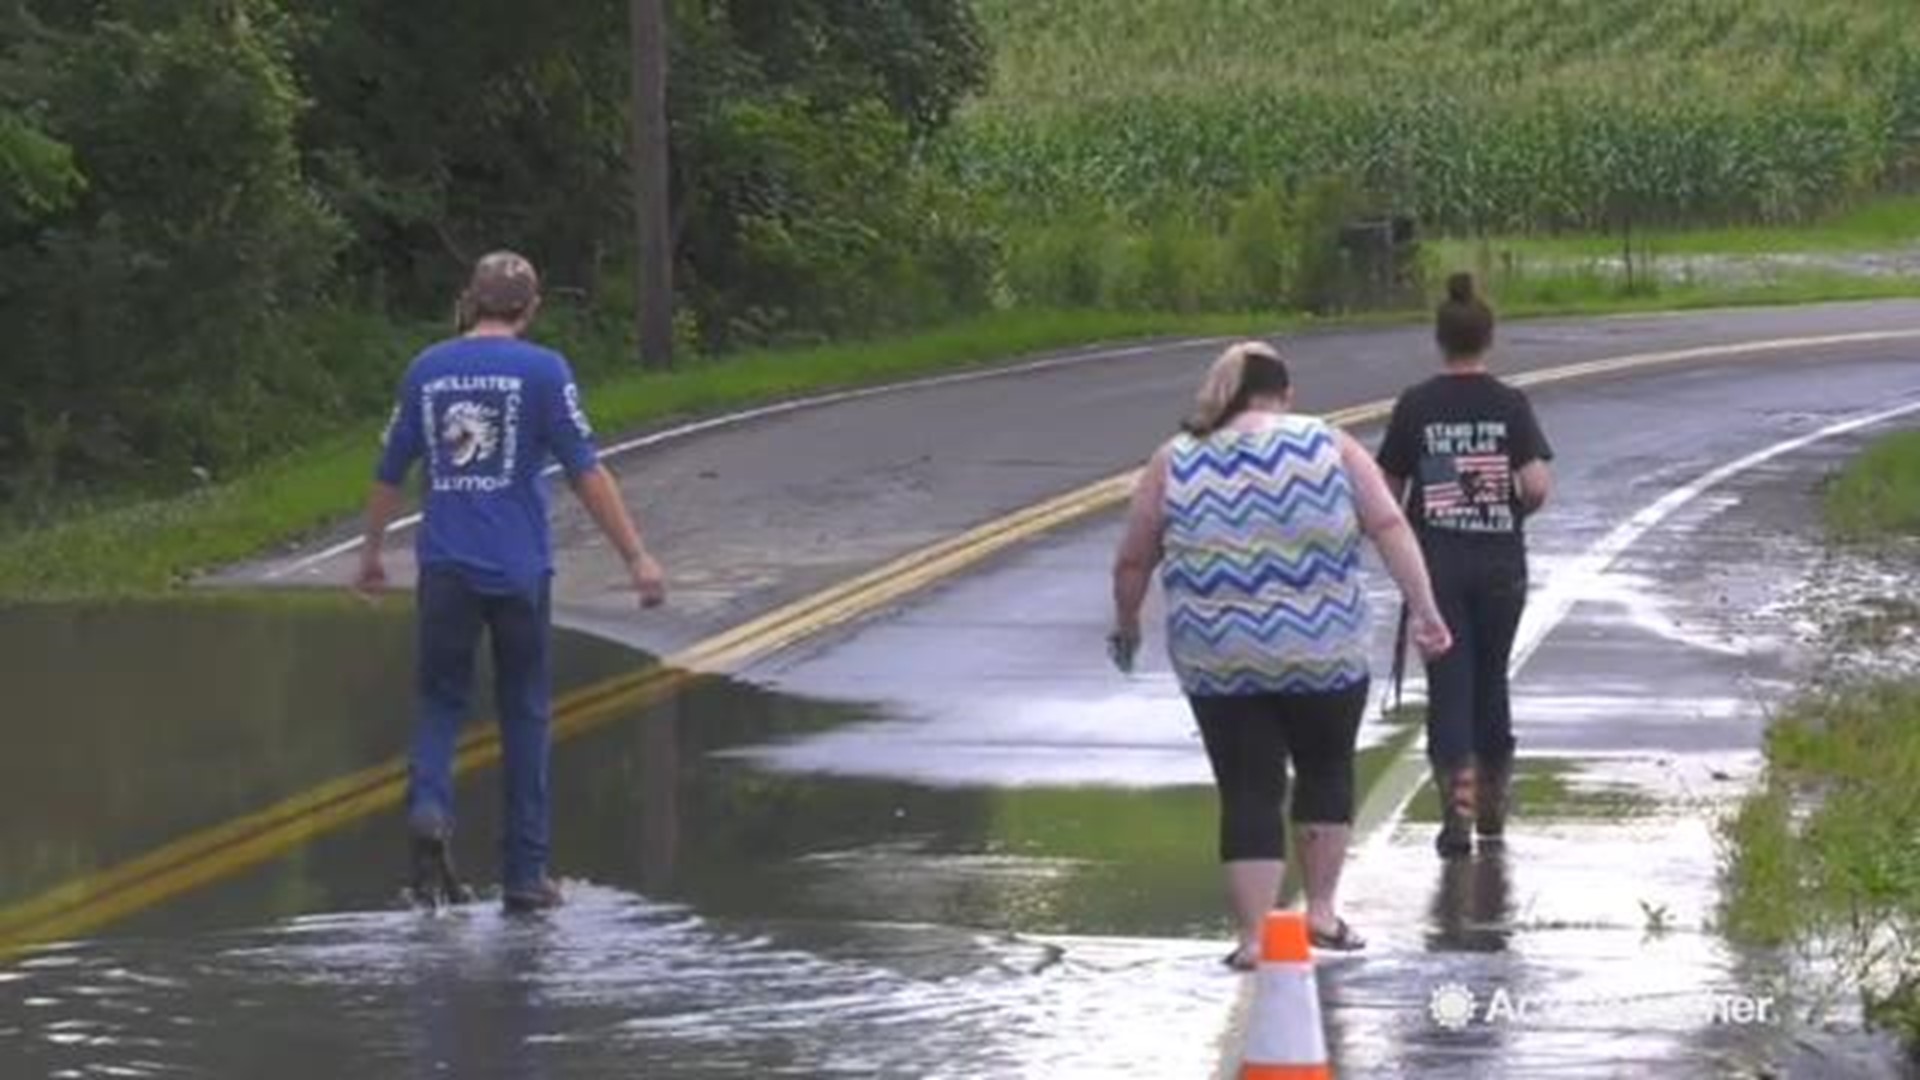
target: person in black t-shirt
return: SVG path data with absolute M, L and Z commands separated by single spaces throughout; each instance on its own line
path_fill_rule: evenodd
M 1396 403 L 1378 458 L 1391 486 L 1404 499 L 1427 559 L 1439 608 L 1454 636 L 1456 648 L 1427 664 L 1428 691 L 1427 748 L 1443 813 L 1435 848 L 1447 857 L 1471 853 L 1474 834 L 1497 843 L 1504 831 L 1515 746 L 1509 698 L 1508 667 L 1528 588 L 1524 523 L 1550 496 L 1552 451 L 1524 394 L 1489 374 L 1485 360 L 1493 339 L 1494 317 L 1468 274 L 1451 277 L 1446 300 L 1437 308 L 1436 337 L 1445 361 L 1444 372 L 1405 391 Z

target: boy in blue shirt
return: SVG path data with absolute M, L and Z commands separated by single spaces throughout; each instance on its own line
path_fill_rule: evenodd
M 452 768 L 458 729 L 468 709 L 476 647 L 483 628 L 491 639 L 504 761 L 503 904 L 512 913 L 557 907 L 562 896 L 547 872 L 549 843 L 550 587 L 552 564 L 545 465 L 557 459 L 574 491 L 626 564 L 643 607 L 657 607 L 665 598 L 663 571 L 647 550 L 611 476 L 599 462 L 591 430 L 568 365 L 562 355 L 521 340 L 540 307 L 538 276 L 526 259 L 505 251 L 481 259 L 458 305 L 461 337 L 430 347 L 413 361 L 401 385 L 366 512 L 366 530 L 356 588 L 367 594 L 386 587 L 381 541 L 402 504 L 402 485 L 415 461 L 425 463 L 424 520 L 418 535 L 418 722 L 410 758 L 407 810 L 412 842 L 412 892 L 418 902 L 434 905 L 467 899 L 452 866 L 449 843 L 454 824 Z

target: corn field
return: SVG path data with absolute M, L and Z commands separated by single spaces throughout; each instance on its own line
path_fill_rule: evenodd
M 1831 211 L 1863 195 L 1905 185 L 1920 162 L 1920 9 L 1910 0 L 978 0 L 996 47 L 995 85 L 940 150 L 945 163 L 974 190 L 998 199 L 1014 219 L 1053 219 L 1092 211 L 1145 217 L 1173 210 L 1206 212 L 1252 190 L 1333 177 L 1348 178 L 1386 207 L 1459 233 L 1710 223 L 1790 223 Z

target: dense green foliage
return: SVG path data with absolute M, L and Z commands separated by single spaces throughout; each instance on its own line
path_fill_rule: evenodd
M 998 49 L 994 92 L 967 116 L 953 156 L 972 182 L 1036 217 L 1097 205 L 1150 216 L 1170 205 L 1191 209 L 1264 186 L 1335 174 L 1352 176 L 1385 201 L 1433 226 L 1462 230 L 1614 227 L 1662 222 L 1799 220 L 1911 174 L 1920 135 L 1920 29 L 1902 0 L 1606 0 L 1434 0 L 1429 3 L 1206 0 L 979 0 Z
M 950 0 L 680 0 L 672 5 L 671 104 L 675 161 L 675 224 L 681 287 L 696 345 L 717 347 L 873 329 L 874 312 L 892 312 L 906 323 L 951 315 L 985 290 L 978 239 L 959 224 L 938 228 L 947 197 L 911 170 L 916 144 L 944 124 L 961 96 L 984 81 L 985 53 L 967 8 Z M 342 0 L 308 35 L 298 57 L 314 96 L 305 139 L 313 174 L 355 228 L 351 268 L 414 306 L 444 302 L 472 257 L 503 244 L 534 252 L 552 281 L 605 312 L 629 303 L 628 104 L 630 66 L 625 4 L 614 0 L 574 0 L 532 8 L 493 0 Z
M 266 3 L 102 4 L 58 7 L 58 21 L 36 22 L 19 9 L 13 15 L 0 98 L 12 104 L 28 150 L 0 237 L 0 334 L 8 343 L 0 368 L 9 392 L 0 415 L 0 470 L 17 496 L 43 494 L 64 478 L 140 470 L 182 478 L 193 465 L 216 466 L 316 432 L 327 419 L 325 374 L 307 344 L 289 338 L 288 319 L 310 308 L 344 233 L 300 173 L 294 131 L 301 100 L 285 61 L 284 38 Z
M 30 510 L 90 485 L 174 487 L 286 450 L 377 410 L 407 352 L 431 336 L 472 259 L 501 245 L 523 248 L 544 268 L 555 304 L 544 331 L 584 356 L 624 364 L 632 294 L 627 6 L 619 0 L 574 0 L 532 7 L 493 0 L 348 0 L 321 6 L 267 0 L 0 0 L 0 331 L 11 344 L 0 358 L 0 505 Z M 923 325 L 985 308 L 995 250 L 961 196 L 916 163 L 925 144 L 985 77 L 986 51 L 967 5 L 954 0 L 672 0 L 674 211 L 685 339 L 707 351 Z

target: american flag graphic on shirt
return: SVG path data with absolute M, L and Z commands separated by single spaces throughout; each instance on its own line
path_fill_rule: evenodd
M 1428 526 L 1442 530 L 1482 533 L 1507 533 L 1515 530 L 1511 463 L 1503 445 L 1500 453 L 1432 454 L 1420 462 L 1422 511 Z

